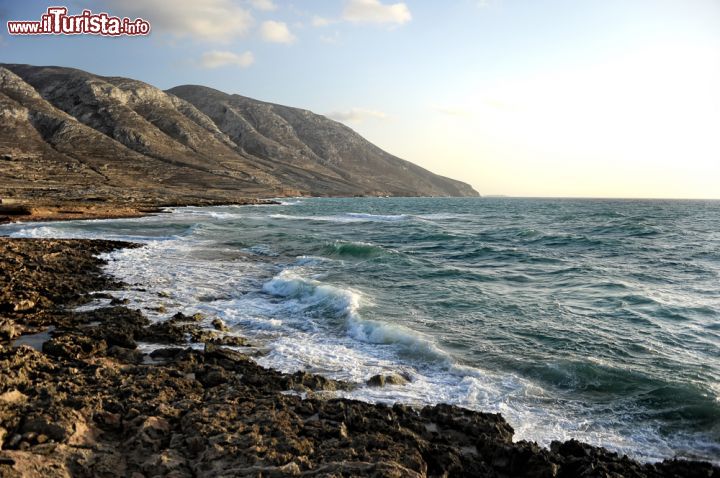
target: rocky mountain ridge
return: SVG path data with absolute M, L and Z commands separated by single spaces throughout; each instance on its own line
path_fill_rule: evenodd
M 440 176 L 381 150 L 344 125 L 305 110 L 268 103 L 199 86 L 182 86 L 164 91 L 140 81 L 118 77 L 104 77 L 71 68 L 0 64 L 0 195 L 38 200 L 75 201 L 91 199 L 116 203 L 136 202 L 145 204 L 192 203 L 207 201 L 234 201 L 239 198 L 293 195 L 337 196 L 370 195 L 409 196 L 477 196 L 476 192 L 467 184 Z

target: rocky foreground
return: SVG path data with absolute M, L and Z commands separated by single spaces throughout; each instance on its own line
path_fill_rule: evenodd
M 553 444 L 549 450 L 527 442 L 512 443 L 513 430 L 500 415 L 475 412 L 445 405 L 416 409 L 399 405 L 392 407 L 330 398 L 333 390 L 352 386 L 305 373 L 283 374 L 257 366 L 248 355 L 227 347 L 247 345 L 243 339 L 224 334 L 222 322 L 215 321 L 216 331 L 201 330 L 195 322 L 200 318 L 177 315 L 163 323 L 151 325 L 141 313 L 118 304 L 88 312 L 72 312 L 73 307 L 92 299 L 92 291 L 117 289 L 123 286 L 101 273 L 102 261 L 94 255 L 134 244 L 105 241 L 0 239 L 0 477 L 33 476 L 167 477 L 276 476 L 369 476 L 696 477 L 720 477 L 720 469 L 706 463 L 670 460 L 655 464 L 642 464 L 611 452 L 574 441 Z M 137 341 L 167 344 L 148 356 L 138 350 Z M 206 343 L 201 351 L 188 348 L 187 339 Z

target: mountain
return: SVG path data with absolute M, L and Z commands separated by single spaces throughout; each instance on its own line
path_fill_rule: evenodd
M 301 167 L 347 181 L 367 194 L 381 195 L 474 196 L 478 195 L 469 185 L 434 174 L 414 164 L 391 155 L 371 143 L 345 125 L 309 111 L 260 101 L 238 95 L 230 95 L 207 87 L 188 85 L 173 88 L 167 91 L 190 103 L 213 120 L 217 126 L 245 151 L 255 156 Z
M 118 77 L 104 77 L 71 68 L 0 64 L 0 195 L 53 200 L 87 200 L 154 203 L 189 203 L 206 200 L 232 201 L 242 197 L 267 197 L 283 195 L 307 195 L 478 196 L 469 185 L 435 174 L 381 150 L 348 127 L 310 111 L 268 103 L 199 86 L 181 86 L 164 91 L 140 81 Z

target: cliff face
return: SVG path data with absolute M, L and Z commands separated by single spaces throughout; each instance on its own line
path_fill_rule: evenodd
M 115 77 L 102 77 L 70 68 L 0 64 L 0 194 L 78 199 L 94 196 L 105 199 L 153 202 L 191 201 L 200 199 L 229 200 L 243 196 L 270 196 L 287 194 L 342 195 L 473 196 L 478 194 L 467 184 L 439 176 L 382 151 L 345 126 L 309 111 L 275 105 L 198 86 L 183 86 L 164 91 L 137 80 Z

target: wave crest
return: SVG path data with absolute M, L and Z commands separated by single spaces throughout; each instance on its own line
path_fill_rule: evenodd
M 297 312 L 308 312 L 312 309 L 323 311 L 326 318 L 329 311 L 337 318 L 344 319 L 347 336 L 358 341 L 371 344 L 401 346 L 405 355 L 417 358 L 435 360 L 447 360 L 448 356 L 428 337 L 401 325 L 363 318 L 359 312 L 361 305 L 362 296 L 359 292 L 330 285 L 306 278 L 291 270 L 285 270 L 263 285 L 263 291 L 274 296 L 296 301 L 295 308 Z

